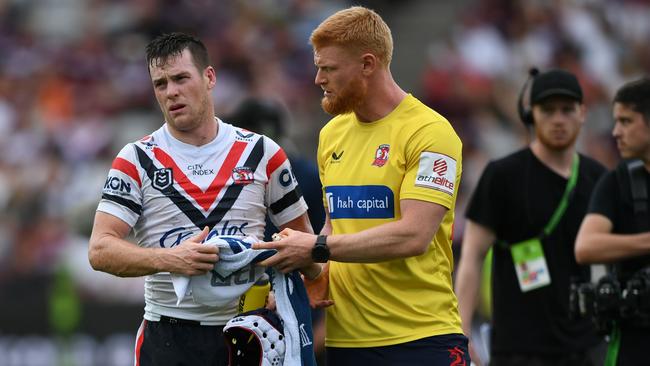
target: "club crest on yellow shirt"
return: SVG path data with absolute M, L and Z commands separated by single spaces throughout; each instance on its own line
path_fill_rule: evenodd
M 385 165 L 389 157 L 390 144 L 381 144 L 377 149 L 375 155 L 374 161 L 373 161 L 372 165 L 375 166 L 381 167 Z

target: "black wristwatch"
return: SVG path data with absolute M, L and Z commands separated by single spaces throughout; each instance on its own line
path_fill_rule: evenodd
M 330 257 L 330 251 L 326 243 L 327 237 L 326 235 L 318 235 L 314 246 L 311 253 L 312 258 L 315 263 L 324 263 L 328 261 Z

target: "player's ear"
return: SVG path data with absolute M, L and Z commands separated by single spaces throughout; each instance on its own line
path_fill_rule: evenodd
M 209 66 L 204 69 L 203 75 L 204 77 L 207 81 L 208 89 L 213 89 L 216 84 L 216 73 L 215 69 L 211 66 Z
M 378 61 L 376 56 L 374 54 L 370 53 L 366 53 L 361 56 L 362 64 L 362 71 L 364 75 L 370 75 L 376 69 L 378 65 Z

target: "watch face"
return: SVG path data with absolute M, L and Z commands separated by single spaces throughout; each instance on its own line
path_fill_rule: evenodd
M 329 250 L 326 245 L 315 245 L 312 250 L 312 259 L 317 263 L 322 263 L 326 262 L 329 258 L 330 254 Z

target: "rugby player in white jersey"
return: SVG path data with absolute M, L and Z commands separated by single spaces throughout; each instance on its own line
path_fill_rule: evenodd
M 155 94 L 165 121 L 162 127 L 138 141 L 127 144 L 113 161 L 97 211 L 89 247 L 89 260 L 94 269 L 123 277 L 146 276 L 144 318 L 137 335 L 134 365 L 227 365 L 227 354 L 222 332 L 223 325 L 236 314 L 236 297 L 229 306 L 217 308 L 196 303 L 187 295 L 177 307 L 170 274 L 197 275 L 208 273 L 219 259 L 218 249 L 200 243 L 215 235 L 263 236 L 266 212 L 276 226 L 310 232 L 311 228 L 303 199 L 284 151 L 271 139 L 233 126 L 215 117 L 211 93 L 216 83 L 215 70 L 210 64 L 204 43 L 182 32 L 158 36 L 146 47 L 147 62 Z M 214 277 L 215 286 L 227 286 L 235 275 L 226 278 Z M 132 229 L 135 243 L 126 239 Z M 309 269 L 319 271 L 318 265 L 311 265 Z

